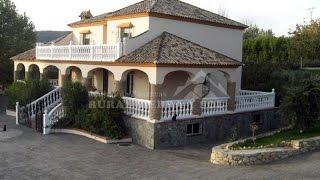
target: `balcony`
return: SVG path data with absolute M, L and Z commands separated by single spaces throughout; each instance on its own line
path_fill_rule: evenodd
M 122 44 L 123 43 L 118 43 L 114 45 L 105 45 L 107 44 L 99 45 L 72 45 L 70 42 L 70 45 L 64 46 L 57 46 L 53 44 L 51 45 L 45 45 L 37 44 L 36 49 L 36 59 L 39 60 L 59 60 L 80 61 L 104 62 L 112 62 L 122 56 L 123 49 Z
M 250 112 L 260 110 L 271 109 L 275 107 L 275 94 L 274 90 L 271 92 L 263 92 L 255 91 L 241 90 L 239 96 L 236 96 L 235 108 L 234 112 L 228 110 L 228 103 L 229 97 L 222 97 L 206 98 L 202 99 L 201 103 L 202 117 L 206 117 L 234 113 Z M 194 99 L 189 99 L 185 100 L 173 100 L 161 101 L 161 121 L 170 121 L 175 115 L 177 119 L 188 119 L 196 116 L 192 114 Z M 149 119 L 151 104 L 150 100 L 145 100 L 133 98 L 124 97 L 125 105 L 126 103 L 125 113 L 136 118 L 145 119 Z

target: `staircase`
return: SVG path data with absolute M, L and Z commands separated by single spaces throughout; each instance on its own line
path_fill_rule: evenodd
M 49 92 L 36 100 L 25 106 L 19 106 L 19 103 L 17 103 L 16 108 L 16 124 L 23 124 L 40 132 L 43 132 L 44 126 L 42 117 L 43 119 L 45 112 L 50 112 L 62 102 L 62 88 L 60 87 L 55 87 L 55 89 Z

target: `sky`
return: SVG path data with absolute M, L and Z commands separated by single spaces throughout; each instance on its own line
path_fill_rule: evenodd
M 210 11 L 218 13 L 219 9 L 225 10 L 228 17 L 234 20 L 242 22 L 249 22 L 265 29 L 272 29 L 277 36 L 288 35 L 288 32 L 294 29 L 297 23 L 302 23 L 306 21 L 310 21 L 311 17 L 310 8 L 315 8 L 313 11 L 313 18 L 320 18 L 320 0 L 181 0 L 183 1 Z M 79 20 L 78 15 L 84 10 L 91 10 L 93 15 L 97 15 L 116 10 L 142 0 L 12 0 L 15 4 L 19 13 L 25 13 L 31 20 L 35 24 L 36 30 L 71 30 L 66 24 Z

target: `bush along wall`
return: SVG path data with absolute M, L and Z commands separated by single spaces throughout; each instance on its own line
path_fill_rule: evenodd
M 8 98 L 8 108 L 11 109 L 15 109 L 15 106 L 16 102 L 19 102 L 21 106 L 28 104 L 44 95 L 52 90 L 53 90 L 53 88 L 50 84 L 47 79 L 46 79 L 39 80 L 35 80 L 23 82 L 15 82 L 11 84 L 5 92 L 5 93 Z
M 123 100 L 119 97 L 97 96 L 89 98 L 88 93 L 83 85 L 79 83 L 75 83 L 69 82 L 63 89 L 63 99 L 64 109 L 66 113 L 66 118 L 62 119 L 58 123 L 55 127 L 68 127 L 80 129 L 103 136 L 105 136 L 111 139 L 119 139 L 123 138 L 126 134 L 123 118 L 123 114 L 124 106 Z

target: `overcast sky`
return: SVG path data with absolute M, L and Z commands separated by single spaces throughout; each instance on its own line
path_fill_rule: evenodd
M 306 10 L 313 7 L 317 8 L 313 12 L 313 17 L 315 18 L 320 17 L 320 0 L 182 0 L 184 1 L 197 6 L 214 12 L 218 12 L 218 9 L 225 9 L 229 18 L 242 22 L 247 20 L 265 29 L 271 29 L 278 35 L 287 35 L 290 29 L 294 29 L 295 25 L 304 21 L 310 21 L 310 11 Z M 93 15 L 97 15 L 118 9 L 142 0 L 12 0 L 16 5 L 19 12 L 21 13 L 25 12 L 31 19 L 35 25 L 37 30 L 70 30 L 66 24 L 79 20 L 78 16 L 81 11 L 90 9 Z

